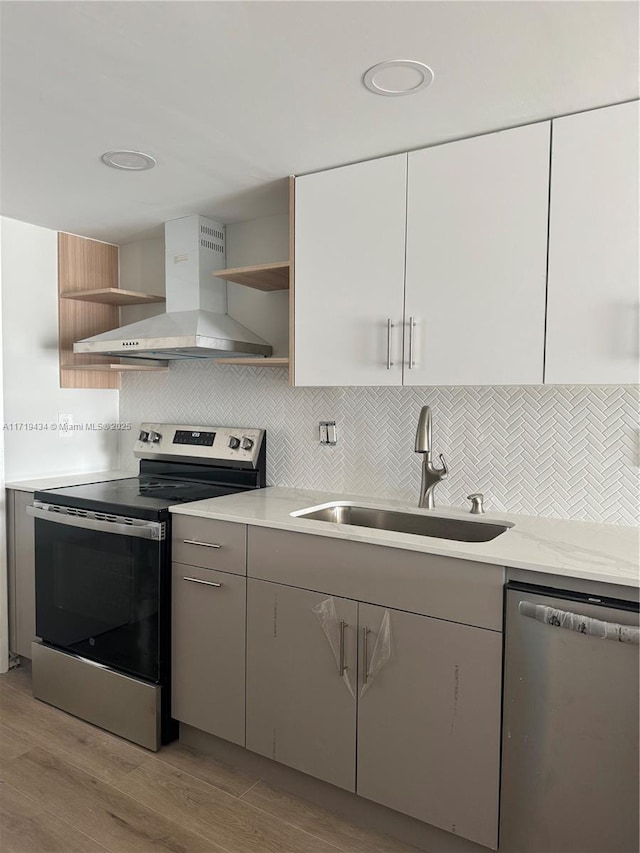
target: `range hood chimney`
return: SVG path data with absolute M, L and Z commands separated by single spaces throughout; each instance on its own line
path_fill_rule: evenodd
M 226 281 L 214 278 L 214 272 L 225 268 L 225 226 L 211 219 L 195 215 L 165 222 L 165 237 L 166 313 L 82 340 L 74 344 L 74 352 L 133 358 L 172 360 L 191 358 L 208 358 L 250 355 L 269 356 L 273 352 L 270 345 L 227 315 Z

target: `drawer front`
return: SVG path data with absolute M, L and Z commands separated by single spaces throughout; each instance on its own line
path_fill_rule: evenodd
M 503 567 L 465 560 L 314 535 L 249 526 L 248 533 L 248 576 L 424 615 L 489 629 L 501 631 L 503 622 L 503 588 L 505 571 Z
M 172 524 L 172 560 L 179 563 L 238 574 L 246 576 L 246 525 L 188 516 L 173 515 Z

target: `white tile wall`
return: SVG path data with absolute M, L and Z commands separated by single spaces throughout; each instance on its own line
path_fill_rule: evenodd
M 633 525 L 639 522 L 639 390 L 637 386 L 570 386 L 391 388 L 289 388 L 285 369 L 228 367 L 202 361 L 172 365 L 168 373 L 125 375 L 120 400 L 120 419 L 137 425 L 143 420 L 264 427 L 268 432 L 268 484 L 417 500 L 420 476 L 420 457 L 412 451 L 419 409 L 425 404 L 432 406 L 434 451 L 445 455 L 451 475 L 437 487 L 436 504 L 462 506 L 471 491 L 484 491 L 488 508 L 539 515 Z M 318 441 L 318 420 L 337 420 L 339 441 L 336 447 L 321 446 Z M 135 429 L 122 442 L 121 466 L 131 467 Z

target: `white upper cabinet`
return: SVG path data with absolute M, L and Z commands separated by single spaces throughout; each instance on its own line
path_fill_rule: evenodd
M 550 126 L 547 122 L 296 178 L 295 231 L 295 385 L 390 385 L 537 384 L 543 382 Z
M 545 381 L 549 383 L 621 384 L 639 382 L 638 326 L 638 154 L 638 102 L 632 102 L 553 120 L 547 335 Z
M 405 385 L 477 385 L 540 384 L 543 380 L 550 125 L 549 121 L 409 153 L 405 324 Z
M 402 327 L 404 276 L 407 154 L 402 154 L 296 178 L 295 217 L 295 384 L 304 386 L 397 385 L 402 382 Z

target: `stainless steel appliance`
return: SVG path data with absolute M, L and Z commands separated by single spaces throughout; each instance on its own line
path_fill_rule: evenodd
M 177 736 L 170 708 L 171 519 L 169 506 L 265 486 L 266 435 L 261 429 L 193 426 L 143 423 L 133 453 L 141 459 L 138 477 L 37 492 L 28 511 L 35 519 L 36 599 L 36 632 L 41 641 L 33 644 L 33 696 L 153 750 Z
M 638 603 L 511 583 L 507 589 L 506 644 L 500 849 L 512 853 L 638 853 L 639 744 Z
M 273 352 L 270 345 L 227 314 L 227 290 L 225 281 L 215 278 L 215 273 L 225 268 L 225 226 L 213 220 L 195 215 L 165 222 L 166 313 L 87 338 L 74 344 L 74 352 L 123 356 L 131 358 L 162 359 L 206 358 L 242 355 L 269 356 Z

